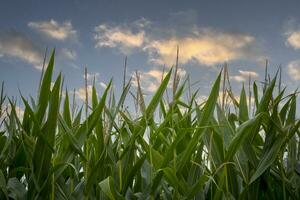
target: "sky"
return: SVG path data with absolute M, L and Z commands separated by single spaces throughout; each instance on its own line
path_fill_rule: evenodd
M 87 66 L 89 86 L 95 76 L 98 91 L 103 91 L 110 79 L 113 78 L 116 92 L 120 91 L 122 85 L 125 56 L 127 56 L 127 81 L 134 75 L 137 70 L 140 75 L 143 90 L 147 96 L 153 94 L 161 81 L 162 73 L 174 65 L 176 61 L 176 50 L 179 45 L 179 74 L 183 77 L 189 75 L 193 84 L 193 89 L 199 89 L 200 95 L 204 97 L 208 94 L 212 84 L 224 63 L 228 65 L 231 84 L 237 96 L 243 84 L 247 84 L 249 74 L 259 83 L 264 80 L 265 63 L 268 58 L 270 75 L 274 75 L 280 65 L 282 69 L 282 81 L 289 91 L 293 91 L 299 86 L 300 76 L 300 1 L 255 1 L 229 1 L 218 1 L 214 0 L 206 1 L 196 0 L 192 1 L 136 0 L 91 0 L 87 1 L 73 0 L 60 1 L 56 0 L 51 1 L 33 0 L 22 1 L 12 0 L 0 0 L 0 80 L 5 82 L 5 91 L 8 96 L 19 96 L 19 90 L 25 96 L 36 96 L 37 90 L 46 49 L 48 57 L 52 49 L 56 48 L 55 75 L 62 71 L 65 81 L 65 85 L 69 90 L 76 89 L 76 97 L 80 100 L 84 99 L 84 68 Z M 133 89 L 137 83 L 133 80 Z

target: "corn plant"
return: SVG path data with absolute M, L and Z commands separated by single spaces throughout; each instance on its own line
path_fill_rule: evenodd
M 94 83 L 91 102 L 86 104 L 87 117 L 83 113 L 85 108 L 73 109 L 75 102 L 71 102 L 68 90 L 63 90 L 61 73 L 55 80 L 55 84 L 51 88 L 51 81 L 53 80 L 54 50 L 42 76 L 37 99 L 20 96 L 25 112 L 21 118 L 17 112 L 16 100 L 5 97 L 3 83 L 0 99 L 0 199 L 252 199 L 300 199 L 299 127 L 300 123 L 296 115 L 297 91 L 286 95 L 285 88 L 275 91 L 277 84 L 277 75 L 271 80 L 265 80 L 262 89 L 254 82 L 251 86 L 254 101 L 252 106 L 243 86 L 238 99 L 229 87 L 225 87 L 227 68 L 220 72 L 206 101 L 202 103 L 197 102 L 198 92 L 191 93 L 189 98 L 183 97 L 188 87 L 188 80 L 180 81 L 177 75 L 177 64 L 175 72 L 169 71 L 148 103 L 145 99 L 139 81 L 136 95 L 131 87 L 131 80 L 123 84 L 123 90 L 117 100 L 112 88 L 112 80 L 100 97 Z M 138 114 L 130 111 L 124 104 L 131 94 L 139 110 Z M 172 101 L 166 101 L 165 94 L 174 74 Z M 223 97 L 219 96 L 219 91 L 223 85 Z M 10 106 L 10 111 L 4 108 Z M 222 85 L 222 73 L 224 73 Z

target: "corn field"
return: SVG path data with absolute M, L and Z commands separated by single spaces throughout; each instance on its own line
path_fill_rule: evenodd
M 125 84 L 119 98 L 115 97 L 112 80 L 101 95 L 97 93 L 94 84 L 91 101 L 75 110 L 68 90 L 63 90 L 62 75 L 58 75 L 53 86 L 54 50 L 43 74 L 36 99 L 20 96 L 24 111 L 23 117 L 18 116 L 16 99 L 7 98 L 3 84 L 0 99 L 0 199 L 153 199 L 285 199 L 300 199 L 300 161 L 299 128 L 300 122 L 297 118 L 296 108 L 297 102 L 297 91 L 286 95 L 285 88 L 281 89 L 278 72 L 272 80 L 267 78 L 262 84 L 255 82 L 249 86 L 251 94 L 243 87 L 238 98 L 232 92 L 226 80 L 227 72 L 226 67 L 221 71 L 214 82 L 207 100 L 203 102 L 197 101 L 198 91 L 191 92 L 188 99 L 184 96 L 187 92 L 188 80 L 180 80 L 176 74 L 177 67 L 166 73 L 159 87 L 148 102 L 144 98 L 140 83 L 133 90 L 130 80 Z M 134 98 L 139 113 L 130 112 L 125 104 L 127 98 Z M 166 91 L 170 82 L 173 84 L 171 100 L 166 101 Z M 7 104 L 11 108 L 9 112 L 4 108 Z

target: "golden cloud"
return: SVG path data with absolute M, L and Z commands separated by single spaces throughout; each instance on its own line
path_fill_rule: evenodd
M 155 26 L 147 20 L 144 19 L 142 25 L 136 22 L 129 24 L 121 24 L 117 25 L 101 24 L 95 27 L 94 32 L 95 47 L 98 48 L 106 47 L 119 49 L 123 53 L 128 54 L 133 49 L 142 50 L 147 54 L 149 61 L 155 63 L 155 64 L 171 66 L 175 63 L 177 51 L 176 50 L 178 45 L 180 50 L 179 61 L 182 65 L 189 62 L 196 62 L 207 66 L 239 59 L 251 59 L 255 58 L 255 60 L 261 59 L 261 50 L 256 42 L 256 38 L 246 33 L 232 32 L 224 32 L 209 28 L 201 28 L 196 26 L 190 27 L 184 31 L 176 29 L 167 30 L 165 27 Z
M 159 64 L 165 64 L 170 65 L 174 64 L 176 56 L 176 49 L 178 44 L 180 50 L 180 56 L 179 62 L 183 64 L 193 60 L 199 63 L 207 65 L 213 65 L 219 63 L 233 60 L 241 58 L 245 56 L 247 52 L 247 48 L 255 42 L 255 38 L 249 35 L 239 34 L 221 33 L 213 31 L 205 31 L 201 33 L 198 32 L 193 36 L 181 38 L 173 38 L 162 40 L 157 40 L 149 43 L 145 48 L 146 51 L 150 52 L 151 60 Z
M 296 31 L 290 31 L 286 33 L 287 38 L 286 39 L 286 44 L 289 46 L 293 47 L 295 50 L 300 49 L 300 30 Z

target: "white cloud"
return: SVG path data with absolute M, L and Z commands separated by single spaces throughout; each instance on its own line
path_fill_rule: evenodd
M 0 117 L 0 121 L 2 121 L 2 120 L 10 115 L 12 111 L 12 108 L 10 104 L 6 104 L 8 105 L 5 105 L 1 108 L 3 109 L 1 114 L 3 115 L 1 116 Z M 18 118 L 21 119 L 23 119 L 24 113 L 24 109 L 18 106 L 15 106 L 15 110 Z
M 300 49 L 300 30 L 294 30 L 292 31 L 293 30 L 289 31 L 286 34 L 286 45 L 293 47 L 295 50 Z
M 138 72 L 138 74 L 140 78 L 141 88 L 147 92 L 155 92 L 159 86 L 161 80 L 163 75 L 163 72 L 159 70 L 151 70 L 149 71 L 144 71 Z M 132 76 L 132 82 L 133 86 L 137 87 L 138 85 L 136 74 L 135 72 Z
M 62 23 L 60 23 L 52 19 L 49 21 L 30 22 L 29 21 L 28 26 L 34 29 L 51 38 L 59 40 L 63 40 L 71 38 L 73 38 L 73 39 L 77 37 L 77 31 L 73 29 L 73 27 L 70 21 L 65 21 Z
M 201 95 L 197 97 L 196 100 L 197 104 L 199 104 L 199 105 L 205 102 L 206 100 L 207 102 L 208 96 L 204 95 Z
M 145 28 L 151 25 L 153 23 L 147 19 L 143 17 L 137 20 L 133 23 L 136 27 L 143 28 Z
M 230 79 L 238 82 L 245 82 L 249 77 L 250 74 L 251 78 L 257 78 L 259 76 L 257 72 L 251 71 L 247 71 L 239 70 L 239 74 L 237 75 L 230 76 Z
M 86 89 L 85 87 L 82 87 L 78 88 L 75 92 L 75 94 L 80 100 L 85 101 L 86 99 Z M 88 97 L 89 102 L 90 102 L 92 95 L 93 86 L 92 85 L 88 85 L 87 87 Z
M 208 98 L 209 97 L 205 95 L 201 95 L 196 98 L 197 105 L 198 103 L 199 105 L 206 102 Z M 225 104 L 232 106 L 234 105 L 233 99 L 229 96 L 227 92 L 226 93 L 225 97 L 224 101 L 225 99 Z M 221 91 L 220 90 L 218 98 L 218 102 L 221 104 L 223 100 L 224 93 Z M 238 95 L 233 95 L 234 100 L 237 100 L 235 101 L 240 102 L 240 96 Z M 254 97 L 250 97 L 252 98 L 250 100 L 252 105 L 253 105 L 255 101 Z M 247 103 L 249 103 L 249 99 L 247 96 L 246 100 L 247 98 Z
M 33 65 L 35 68 L 40 69 L 42 68 L 43 56 L 42 51 L 29 39 L 24 35 L 18 32 L 14 31 L 10 31 L 0 36 L 0 53 L 4 56 L 12 57 L 17 58 L 26 62 Z
M 70 60 L 76 60 L 77 56 L 77 55 L 76 51 L 65 48 L 62 48 L 61 51 L 62 56 L 67 59 Z
M 296 60 L 291 62 L 288 64 L 288 73 L 290 77 L 294 80 L 298 80 L 296 81 L 300 80 L 300 60 Z
M 87 73 L 87 79 L 91 84 L 87 85 L 89 98 L 90 100 L 92 93 L 92 89 L 93 85 L 92 84 L 94 80 L 95 80 L 95 87 L 98 88 L 98 86 L 104 89 L 106 89 L 108 85 L 101 81 L 99 81 L 100 74 L 97 72 L 93 73 Z M 82 100 L 84 100 L 86 99 L 85 95 L 85 87 L 80 87 L 76 92 L 77 97 Z M 85 78 L 85 76 L 83 73 L 82 77 Z
M 300 26 L 299 21 L 293 18 L 291 18 L 285 22 L 284 27 L 285 31 L 284 34 L 286 40 L 285 43 L 286 45 L 291 47 L 296 50 L 300 49 Z
M 255 37 L 244 33 L 218 31 L 211 28 L 200 28 L 195 25 L 184 26 L 189 30 L 174 29 L 167 27 L 163 27 L 147 20 L 143 19 L 139 24 L 137 20 L 130 24 L 115 25 L 101 24 L 95 28 L 94 38 L 96 43 L 94 47 L 98 48 L 105 47 L 116 48 L 126 54 L 133 49 L 137 49 L 146 53 L 150 61 L 160 65 L 166 64 L 168 66 L 172 66 L 175 62 L 177 45 L 180 49 L 179 63 L 184 64 L 192 61 L 206 65 L 214 65 L 216 64 L 239 59 L 252 59 L 259 60 L 261 57 L 261 51 L 256 42 Z
M 235 99 L 233 100 L 231 96 L 229 96 L 228 92 L 224 93 L 221 91 L 220 90 L 218 98 L 218 102 L 221 104 L 223 100 L 224 97 L 224 103 L 228 105 L 232 106 L 234 105 L 234 101 L 235 100 L 238 102 L 240 102 L 240 95 L 237 95 L 233 94 L 233 98 Z M 254 97 L 251 97 L 250 101 L 252 105 L 253 105 L 255 101 Z M 248 106 L 249 104 L 249 100 L 248 95 L 246 99 Z
M 107 87 L 107 83 L 106 85 L 104 82 L 99 82 L 99 85 L 104 89 L 108 88 Z
M 105 24 L 103 24 L 96 27 L 95 26 L 95 31 L 94 38 L 96 42 L 95 48 L 105 47 L 109 47 L 112 48 L 116 47 L 120 49 L 121 51 L 125 53 L 131 49 L 132 48 L 140 47 L 143 45 L 145 38 L 145 32 L 143 31 L 134 32 L 128 27 L 116 26 L 112 26 Z
M 89 81 L 93 81 L 95 78 L 95 81 L 97 81 L 100 75 L 98 72 L 94 72 L 96 73 L 91 74 L 93 73 L 87 73 L 87 80 Z M 83 75 L 83 78 L 85 78 L 85 75 Z
M 140 71 L 138 72 L 140 79 L 141 87 L 144 91 L 152 93 L 156 91 L 160 85 L 163 78 L 166 76 L 167 72 L 164 72 L 158 69 L 151 69 L 148 71 Z M 132 76 L 132 82 L 133 86 L 137 87 L 138 84 L 137 83 L 136 73 L 135 72 Z M 186 73 L 187 72 L 183 69 L 179 68 L 178 71 L 179 78 L 180 77 L 184 77 Z M 168 86 L 169 88 L 172 87 L 173 80 L 171 79 L 169 82 Z
M 243 76 L 250 77 L 248 76 L 254 77 L 258 77 L 258 73 L 253 71 L 247 71 L 239 70 L 239 73 Z
M 230 76 L 230 79 L 238 82 L 245 82 L 246 80 L 244 76 L 238 75 L 233 75 L 235 76 Z

